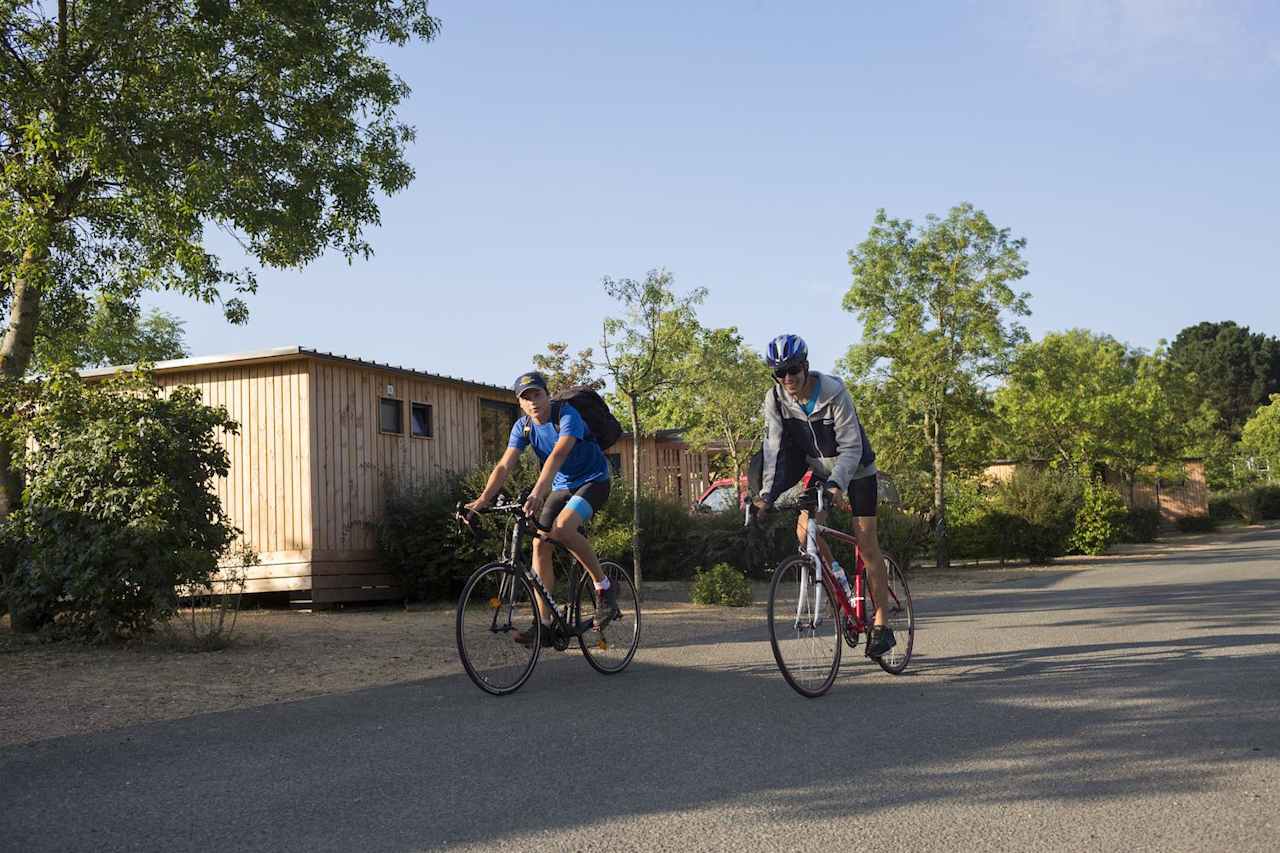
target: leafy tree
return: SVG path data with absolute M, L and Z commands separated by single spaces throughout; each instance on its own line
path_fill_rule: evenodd
M 1271 479 L 1280 476 L 1280 394 L 1273 394 L 1268 404 L 1257 409 L 1255 413 L 1245 424 L 1242 432 L 1241 447 L 1253 459 L 1266 465 Z
M 1026 242 L 993 225 L 985 214 L 968 204 L 960 204 L 943 219 L 930 215 L 919 229 L 908 220 L 891 219 L 879 210 L 866 240 L 848 254 L 854 282 L 842 301 L 845 309 L 858 315 L 863 323 L 862 343 L 851 347 L 844 363 L 857 382 L 871 381 L 894 390 L 900 410 L 918 413 L 917 433 L 931 455 L 936 564 L 947 565 L 945 479 L 952 461 L 950 429 L 970 416 L 988 381 L 1003 374 L 1015 346 L 1028 338 L 1024 328 L 1011 318 L 1028 315 L 1027 296 L 1009 287 L 1028 272 L 1021 254 Z
M 394 109 L 409 91 L 378 55 L 384 44 L 402 45 L 414 36 L 430 40 L 439 27 L 422 0 L 315 0 L 301 4 L 262 0 L 184 0 L 159 4 L 137 0 L 8 0 L 0 14 L 0 304 L 6 326 L 0 346 L 0 374 L 15 380 L 30 368 L 43 313 L 58 315 L 61 301 L 103 290 L 131 301 L 143 289 L 174 289 L 209 303 L 221 301 L 230 320 L 244 322 L 247 307 L 237 295 L 256 289 L 253 272 L 229 270 L 205 247 L 205 230 L 214 227 L 232 235 L 255 262 L 274 268 L 301 267 L 332 247 L 351 258 L 370 254 L 363 229 L 378 222 L 377 194 L 398 192 L 413 178 L 402 152 L 413 131 L 396 120 Z M 0 518 L 16 505 L 21 485 L 11 464 L 12 446 L 0 445 Z
M 655 422 L 681 430 L 686 442 L 696 450 L 703 451 L 713 447 L 722 452 L 727 465 L 726 473 L 739 481 L 751 456 L 759 448 L 763 433 L 761 402 L 772 384 L 770 373 L 761 356 L 745 344 L 735 327 L 716 329 L 698 328 L 694 333 L 690 348 L 683 353 L 676 371 L 685 378 L 659 395 L 659 410 L 655 415 Z
M 604 278 L 603 285 L 607 293 L 622 306 L 623 317 L 604 319 L 602 342 L 604 365 L 614 382 L 614 387 L 631 427 L 633 445 L 631 481 L 638 497 L 644 492 L 639 473 L 642 431 L 641 407 L 652 404 L 655 395 L 679 381 L 681 356 L 688 350 L 698 327 L 694 308 L 705 296 L 705 289 L 697 289 L 681 298 L 672 291 L 672 275 L 664 270 L 651 270 L 643 281 Z M 632 547 L 635 585 L 639 588 L 642 574 L 643 532 L 641 526 L 640 499 L 633 502 L 633 530 Z
M 1130 348 L 1108 336 L 1079 329 L 1046 335 L 1041 341 L 1020 346 L 1005 385 L 996 394 L 997 409 L 1008 432 L 1007 439 L 1015 455 L 1050 460 L 1088 475 L 1100 464 L 1122 474 L 1133 490 L 1138 472 L 1147 466 L 1177 463 L 1186 450 L 1189 438 L 1187 421 L 1176 402 L 1188 393 L 1176 368 L 1159 352 L 1151 356 Z
M 92 304 L 87 301 L 79 315 L 54 326 L 43 324 L 37 337 L 31 371 L 48 375 L 57 363 L 79 368 L 146 363 L 188 357 L 190 353 L 185 344 L 183 322 L 173 315 L 154 309 L 144 317 L 136 304 L 123 301 L 101 292 Z
M 1248 327 L 1227 322 L 1204 322 L 1182 329 L 1169 347 L 1169 358 L 1183 370 L 1196 378 L 1197 402 L 1208 402 L 1220 418 L 1218 428 L 1228 434 L 1233 441 L 1238 438 L 1245 422 L 1259 405 L 1264 404 L 1271 394 L 1280 392 L 1280 340 L 1258 333 L 1251 333 Z
M 598 391 L 604 388 L 605 380 L 595 374 L 596 367 L 593 361 L 593 348 L 587 348 L 578 352 L 576 357 L 571 358 L 568 349 L 568 344 L 564 342 L 552 342 L 547 345 L 547 354 L 535 354 L 532 358 L 533 366 L 546 375 L 551 394 L 566 388 L 582 385 L 588 386 Z
M 18 414 L 5 425 L 27 476 L 23 505 L 4 522 L 8 548 L 6 590 L 16 627 L 25 619 L 31 628 L 59 617 L 61 624 L 85 638 L 101 641 L 146 630 L 172 612 L 177 603 L 175 587 L 208 587 L 220 561 L 229 556 L 239 532 L 230 522 L 212 486 L 214 478 L 228 474 L 229 458 L 217 435 L 238 430 L 223 408 L 202 405 L 199 390 L 181 386 L 164 397 L 146 374 L 120 374 L 100 384 L 87 384 L 71 373 L 57 370 L 47 382 L 29 384 Z

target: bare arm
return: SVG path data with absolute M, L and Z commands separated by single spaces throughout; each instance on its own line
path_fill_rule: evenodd
M 520 451 L 513 447 L 508 447 L 493 469 L 481 494 L 475 501 L 467 504 L 467 508 L 473 510 L 480 509 L 490 504 L 506 482 L 512 469 L 518 461 Z

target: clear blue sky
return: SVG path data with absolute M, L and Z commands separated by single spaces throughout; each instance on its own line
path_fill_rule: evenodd
M 703 285 L 711 292 L 699 315 L 707 325 L 737 325 L 757 349 L 781 330 L 806 336 L 817 368 L 826 370 L 860 334 L 857 319 L 839 309 L 850 280 L 846 252 L 864 238 L 876 209 L 917 220 L 968 200 L 1027 240 L 1033 336 L 1080 325 L 1148 349 L 1194 321 L 1229 319 L 1280 335 L 1280 8 L 1275 3 L 1197 0 L 1080 0 L 886 4 L 725 2 L 598 3 L 437 0 L 430 5 L 444 23 L 439 39 L 388 55 L 413 92 L 400 114 L 419 131 L 409 156 L 418 173 L 413 186 L 383 204 L 383 225 L 369 233 L 377 254 L 369 263 L 326 257 L 301 272 L 262 271 L 248 326 L 229 327 L 217 312 L 169 294 L 147 300 L 187 320 L 188 343 L 197 355 L 297 344 L 498 383 L 509 382 L 550 339 L 579 348 L 597 343 L 600 319 L 613 308 L 600 286 L 602 276 L 641 278 L 649 268 L 668 267 L 681 290 Z

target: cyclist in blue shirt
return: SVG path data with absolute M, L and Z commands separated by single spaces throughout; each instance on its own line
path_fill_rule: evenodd
M 543 374 L 531 371 L 518 377 L 513 386 L 524 414 L 512 427 L 507 449 L 496 464 L 480 497 L 465 506 L 470 510 L 484 509 L 497 496 L 523 450 L 531 446 L 542 464 L 540 474 L 524 508 L 526 513 L 551 529 L 550 537 L 570 551 L 595 582 L 595 626 L 599 631 L 620 614 L 616 601 L 616 593 L 586 536 L 579 530 L 606 502 L 611 489 L 610 468 L 604 455 L 579 413 L 569 402 L 557 402 L 557 419 L 552 420 L 553 406 Z M 533 568 L 546 588 L 552 590 L 555 580 L 553 560 L 554 546 L 539 537 L 533 543 Z M 538 598 L 543 645 L 551 643 L 550 614 Z M 515 641 L 528 645 L 533 637 L 516 631 Z

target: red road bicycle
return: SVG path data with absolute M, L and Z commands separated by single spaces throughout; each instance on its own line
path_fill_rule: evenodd
M 876 608 L 867 581 L 865 568 L 854 537 L 816 522 L 813 515 L 826 509 L 825 484 L 814 483 L 795 506 L 808 519 L 806 541 L 797 554 L 787 557 L 774 569 L 768 601 L 768 623 L 773 656 L 787 683 L 807 698 L 816 698 L 828 692 L 839 670 L 843 646 L 856 647 L 860 637 L 870 633 Z M 898 644 L 876 661 L 888 674 L 902 674 L 910 661 L 914 638 L 914 612 L 907 582 L 896 562 L 885 554 L 889 591 L 887 623 L 894 632 Z M 854 546 L 857 560 L 850 581 L 852 596 L 847 595 L 818 546 L 818 537 L 827 537 Z

